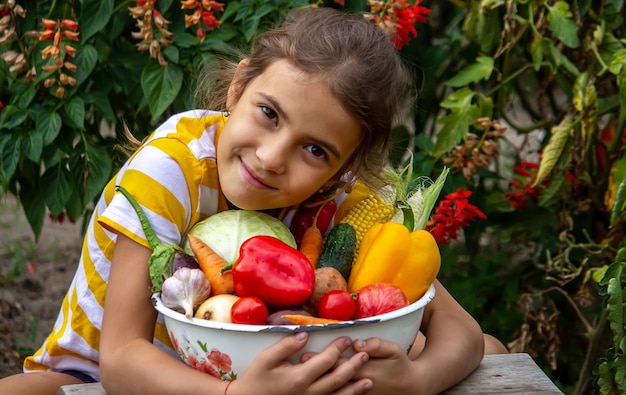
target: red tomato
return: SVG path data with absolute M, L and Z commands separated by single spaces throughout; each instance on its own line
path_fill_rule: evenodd
M 332 290 L 323 295 L 318 304 L 317 308 L 319 317 L 344 321 L 350 320 L 354 316 L 356 309 L 356 303 L 353 297 L 349 292 L 342 290 Z
M 240 297 L 233 305 L 231 309 L 231 321 L 234 323 L 241 324 L 260 325 L 265 324 L 268 317 L 268 311 L 267 307 L 263 301 L 256 297 Z
M 356 319 L 365 318 L 382 314 L 396 310 L 409 305 L 409 301 L 400 288 L 394 285 L 386 283 L 376 283 L 365 286 L 356 292 L 356 302 L 357 310 L 355 316 Z

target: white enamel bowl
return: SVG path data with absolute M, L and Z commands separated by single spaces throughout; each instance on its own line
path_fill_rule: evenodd
M 416 302 L 398 310 L 373 317 L 334 324 L 300 326 L 296 325 L 247 325 L 217 322 L 195 318 L 187 319 L 184 315 L 164 306 L 158 294 L 152 295 L 153 303 L 158 312 L 162 314 L 172 343 L 181 359 L 190 366 L 196 369 L 223 379 L 231 379 L 244 372 L 256 355 L 288 334 L 305 331 L 309 333 L 309 339 L 305 349 L 291 358 L 291 362 L 297 363 L 302 352 L 320 352 L 339 336 L 348 336 L 353 339 L 363 339 L 375 337 L 395 342 L 408 352 L 418 332 L 422 319 L 425 306 L 432 300 L 435 294 L 435 288 L 432 284 L 425 294 Z

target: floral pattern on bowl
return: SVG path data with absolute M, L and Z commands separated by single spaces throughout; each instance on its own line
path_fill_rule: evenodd
M 227 354 L 222 352 L 215 348 L 208 349 L 206 344 L 198 340 L 197 343 L 201 350 L 205 353 L 204 356 L 198 356 L 196 348 L 192 347 L 186 333 L 183 333 L 181 342 L 172 331 L 169 331 L 169 336 L 173 346 L 183 362 L 197 370 L 223 380 L 233 380 L 237 378 L 237 374 L 232 369 L 232 358 Z

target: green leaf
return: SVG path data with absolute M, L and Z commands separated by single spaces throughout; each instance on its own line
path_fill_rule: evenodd
M 550 182 L 545 189 L 541 190 L 540 196 L 538 202 L 539 206 L 548 208 L 559 201 L 559 192 L 561 191 L 565 181 L 565 177 L 563 173 L 553 174 L 550 180 Z
M 19 111 L 18 109 L 18 112 L 13 112 L 14 116 L 7 117 L 6 121 L 2 124 L 2 127 L 8 129 L 12 129 L 16 128 L 21 125 L 26 121 L 28 117 L 28 113 L 25 111 Z M 18 107 L 12 106 L 16 109 Z
M 10 179 L 15 173 L 20 158 L 19 139 L 13 138 L 10 134 L 6 134 L 4 138 L 0 139 L 0 158 L 2 167 L 0 169 L 0 173 L 2 184 L 6 188 Z
M 65 162 L 62 162 L 57 165 L 47 170 L 43 175 L 41 181 L 45 202 L 51 213 L 56 216 L 62 212 L 72 193 L 73 186 L 70 173 L 65 166 Z
M 571 118 L 565 117 L 560 124 L 552 128 L 550 138 L 544 150 L 535 181 L 534 181 L 532 186 L 535 187 L 541 183 L 545 179 L 549 176 L 556 163 L 560 156 L 572 130 L 573 126 Z
M 38 185 L 33 187 L 30 183 L 26 183 L 21 186 L 19 192 L 19 200 L 23 207 L 23 211 L 32 229 L 37 241 L 42 229 L 46 211 L 42 190 L 41 192 Z
M 37 92 L 37 88 L 35 84 L 29 84 L 26 90 L 23 91 L 19 96 L 19 100 L 15 103 L 18 107 L 23 108 L 27 108 L 29 107 Z
M 494 63 L 494 59 L 487 56 L 480 56 L 476 59 L 476 63 L 470 65 L 464 68 L 446 82 L 445 84 L 452 87 L 460 87 L 465 86 L 471 83 L 476 82 L 482 79 L 487 80 L 489 79 L 493 71 Z
M 552 7 L 547 4 L 545 5 L 549 12 L 548 17 L 548 26 L 552 33 L 566 45 L 571 48 L 577 48 L 579 45 L 578 32 L 578 28 L 575 22 L 571 19 L 572 15 L 569 8 L 569 4 L 564 1 L 557 1 Z
M 626 65 L 626 49 L 622 49 L 614 53 L 610 62 L 608 69 L 610 72 L 616 75 L 619 74 L 620 70 Z
M 150 62 L 144 69 L 141 76 L 141 86 L 148 103 L 153 119 L 157 119 L 172 103 L 178 94 L 181 88 L 183 79 L 183 73 L 181 68 L 177 65 L 170 62 L 165 67 L 161 67 L 157 62 Z
M 84 129 L 85 109 L 85 104 L 83 100 L 78 96 L 74 96 L 66 103 L 64 107 L 65 113 L 69 119 L 70 124 L 79 129 Z
M 446 97 L 440 104 L 441 107 L 449 109 L 464 111 L 468 109 L 471 105 L 472 100 L 474 96 L 474 92 L 466 87 L 459 90 L 453 92 Z
M 499 43 L 501 38 L 502 24 L 502 17 L 499 12 L 495 8 L 504 4 L 503 2 L 493 2 L 483 1 L 480 5 L 482 12 L 478 13 L 476 28 L 476 34 L 475 39 L 479 42 L 481 53 L 492 53 Z
M 9 127 L 5 126 L 8 122 L 8 121 L 12 116 L 14 114 L 19 112 L 23 112 L 20 108 L 14 105 L 10 104 L 4 107 L 0 112 L 0 128 L 4 128 L 9 129 Z
M 243 27 L 242 25 L 245 41 L 250 43 L 257 32 L 259 23 L 261 18 L 255 15 L 247 18 L 243 21 Z
M 40 111 L 37 117 L 36 122 L 36 127 L 38 131 L 40 131 L 41 135 L 43 138 L 43 144 L 48 145 L 52 143 L 56 138 L 61 130 L 62 122 L 61 116 L 56 112 Z
M 100 112 L 105 119 L 112 120 L 116 120 L 115 114 L 110 101 L 107 95 L 107 92 L 101 90 L 97 90 L 88 94 L 88 99 Z
M 167 60 L 175 63 L 178 64 L 180 60 L 180 53 L 177 47 L 175 46 L 169 46 L 164 48 L 162 52 L 164 56 L 165 56 Z
M 612 278 L 608 280 L 607 289 L 607 307 L 608 315 L 607 317 L 610 323 L 610 326 L 613 331 L 615 337 L 619 339 L 624 337 L 624 303 L 621 283 L 618 278 Z
M 24 154 L 27 158 L 36 163 L 40 162 L 42 151 L 43 151 L 44 141 L 42 133 L 37 129 L 28 134 L 24 136 L 21 140 L 21 147 Z
M 97 63 L 98 59 L 98 53 L 95 47 L 91 45 L 83 45 L 77 53 L 75 60 L 75 62 L 77 69 L 74 75 L 77 81 L 78 85 L 82 84 L 90 75 L 93 71 Z
M 81 42 L 84 43 L 96 33 L 106 26 L 112 14 L 114 4 L 114 0 L 83 0 L 80 18 L 80 22 Z
M 612 208 L 611 207 L 610 226 L 613 227 L 617 221 L 622 215 L 624 204 L 626 200 L 626 176 L 621 181 L 619 186 L 617 190 L 616 198 Z
M 572 102 L 575 109 L 580 112 L 581 124 L 581 133 L 585 151 L 588 150 L 597 127 L 598 105 L 597 94 L 593 82 L 588 74 L 586 72 L 579 74 L 574 83 L 573 90 L 573 98 Z
M 86 205 L 93 199 L 98 196 L 111 176 L 112 162 L 110 157 L 104 147 L 91 145 L 87 145 L 86 158 L 87 175 L 85 185 L 85 191 L 83 199 L 83 204 Z
M 438 119 L 437 122 L 443 125 L 442 129 L 437 134 L 437 138 L 433 150 L 433 155 L 438 156 L 442 155 L 451 150 L 456 145 L 466 137 L 469 130 L 469 126 L 475 119 L 479 117 L 479 112 L 478 107 L 472 106 L 466 111 L 456 111 L 444 117 Z

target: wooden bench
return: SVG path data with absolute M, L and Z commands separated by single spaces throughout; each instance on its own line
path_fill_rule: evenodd
M 545 374 L 528 354 L 521 353 L 514 354 L 492 355 L 485 356 L 479 367 L 469 376 L 459 384 L 443 393 L 447 395 L 476 394 L 511 394 L 515 395 L 526 394 L 542 395 L 555 394 L 563 394 Z M 100 383 L 62 386 L 56 395 L 106 395 Z

